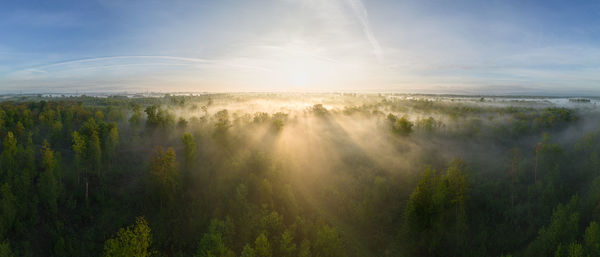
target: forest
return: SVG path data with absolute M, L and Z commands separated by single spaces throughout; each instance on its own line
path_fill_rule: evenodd
M 597 99 L 565 98 L 335 93 L 268 93 L 206 94 L 122 95 L 91 96 L 81 95 L 11 95 L 0 100 L 0 256 L 185 256 L 208 257 L 465 256 L 579 256 L 600 257 L 600 111 Z

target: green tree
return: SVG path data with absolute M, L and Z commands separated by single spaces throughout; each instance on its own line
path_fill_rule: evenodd
M 229 114 L 228 110 L 224 109 L 214 114 L 213 119 L 215 119 L 215 133 L 224 133 L 231 127 L 231 123 L 229 118 Z
M 446 174 L 443 179 L 444 183 L 440 185 L 447 187 L 445 190 L 450 206 L 454 206 L 454 214 L 450 214 L 450 220 L 445 220 L 444 223 L 454 223 L 454 236 L 453 240 L 455 243 L 456 251 L 459 251 L 465 247 L 466 239 L 463 235 L 465 235 L 467 231 L 466 204 L 466 199 L 468 196 L 468 191 L 469 189 L 465 173 L 466 165 L 461 159 L 454 159 L 449 164 Z
M 81 165 L 83 169 L 83 174 L 85 189 L 85 196 L 86 202 L 88 204 L 90 179 L 90 172 L 95 172 L 98 178 L 102 177 L 101 176 L 100 168 L 102 155 L 99 134 L 99 128 L 96 122 L 93 118 L 89 118 L 81 127 L 78 134 L 73 133 L 74 141 L 73 148 L 75 152 L 76 166 Z M 83 150 L 82 154 L 78 153 Z
M 333 257 L 344 256 L 344 251 L 343 244 L 339 235 L 336 229 L 328 225 L 324 225 L 317 230 L 317 234 L 313 250 L 314 248 L 313 255 L 319 257 Z
M 8 183 L 4 183 L 0 188 L 0 237 L 5 238 L 8 231 L 12 228 L 16 218 L 17 214 L 16 205 L 17 207 L 17 200 L 15 196 L 12 191 L 11 187 Z
M 256 238 L 255 243 L 255 248 L 254 246 L 255 252 L 255 256 L 258 257 L 270 257 L 272 256 L 272 252 L 270 244 L 268 240 L 268 239 L 264 233 L 262 233 Z
M 135 129 L 140 125 L 141 121 L 141 109 L 139 105 L 135 104 L 133 105 L 132 106 L 132 113 L 128 121 L 131 129 Z
M 144 257 L 151 256 L 149 249 L 152 241 L 151 236 L 151 231 L 147 223 L 143 217 L 138 217 L 135 224 L 126 228 L 120 228 L 115 237 L 107 240 L 104 245 L 104 250 L 103 257 Z
M 596 257 L 600 256 L 600 227 L 597 222 L 594 221 L 589 224 L 590 225 L 586 228 L 583 239 L 586 248 L 587 248 L 588 252 L 591 257 Z
M 184 165 L 184 170 L 186 174 L 190 172 L 192 170 L 194 162 L 196 158 L 196 151 L 197 153 L 195 139 L 193 135 L 189 133 L 184 133 L 181 137 L 181 141 L 184 147 L 183 149 Z
M 435 246 L 435 238 L 433 236 L 434 231 L 435 216 L 437 212 L 433 199 L 438 182 L 439 179 L 435 171 L 428 167 L 421 174 L 416 188 L 410 197 L 406 207 L 405 216 L 405 240 L 412 239 L 408 246 L 414 255 L 429 256 L 433 250 L 432 247 Z
M 568 257 L 584 257 L 584 250 L 582 245 L 578 243 L 572 242 L 574 243 L 569 244 L 568 251 Z
M 558 245 L 554 254 L 555 257 L 584 257 L 584 250 L 582 245 L 578 243 L 574 242 L 572 242 L 566 247 L 563 246 L 565 245 L 561 243 Z
M 161 194 L 159 196 L 162 208 L 163 202 L 169 202 L 174 198 L 179 185 L 179 177 L 176 164 L 176 156 L 173 148 L 169 147 L 166 151 L 161 147 L 156 147 L 150 159 L 149 171 L 155 186 Z
M 91 118 L 82 125 L 82 126 L 79 132 L 80 135 L 83 136 L 85 143 L 85 162 L 90 170 L 100 173 L 101 155 L 102 155 L 100 142 L 99 127 L 95 120 Z
M 188 122 L 185 118 L 181 117 L 180 117 L 177 123 L 177 127 L 182 130 L 183 130 L 187 127 L 188 123 Z
M 570 202 L 566 205 L 559 204 L 554 210 L 552 216 L 550 224 L 540 229 L 538 237 L 531 243 L 527 250 L 527 256 L 549 256 L 556 252 L 556 246 L 560 243 L 574 242 L 578 234 L 577 230 L 578 230 L 579 215 L 575 210 L 578 201 L 577 197 L 573 197 Z
M 288 118 L 288 114 L 280 112 L 279 112 L 272 114 L 272 119 L 271 123 L 273 128 L 277 131 L 279 131 L 283 128 L 286 123 Z
M 413 129 L 412 128 L 414 124 L 410 121 L 404 116 L 398 119 L 397 119 L 393 127 L 393 131 L 398 134 L 403 136 L 407 136 L 412 133 Z
M 149 107 L 148 105 L 144 111 L 147 115 L 146 124 L 147 127 L 154 128 L 158 126 L 160 121 L 159 120 L 157 112 L 158 107 L 154 105 L 150 105 Z
M 255 251 L 249 244 L 246 244 L 242 250 L 242 251 L 240 255 L 242 257 L 254 257 L 256 256 Z
M 313 255 L 311 255 L 310 246 L 310 242 L 307 240 L 305 239 L 301 242 L 298 254 L 298 257 L 309 257 Z
M 218 231 L 214 231 L 214 230 L 204 234 L 200 242 L 199 248 L 196 256 L 201 257 L 233 257 L 234 253 L 226 246 L 223 238 L 223 234 Z
M 54 156 L 54 152 L 50 148 L 49 144 L 45 139 L 43 143 L 42 156 L 42 172 L 39 179 L 39 185 L 40 199 L 47 209 L 48 208 L 55 215 L 57 211 L 57 202 L 59 194 L 59 184 L 56 177 L 56 170 L 57 162 Z
M 111 163 L 115 155 L 115 154 L 119 139 L 119 131 L 116 123 L 113 122 L 109 123 L 101 123 L 100 129 L 101 145 L 103 157 L 106 162 Z
M 18 168 L 18 163 L 16 162 L 17 146 L 17 140 L 12 132 L 8 132 L 3 141 L 3 150 L 0 156 L 0 177 L 4 179 L 4 181 L 11 180 L 15 174 Z
M 329 113 L 327 109 L 321 104 L 316 104 L 312 106 L 311 111 L 317 116 L 324 116 L 328 114 Z
M 281 257 L 292 257 L 294 253 L 296 250 L 296 244 L 294 243 L 292 233 L 288 230 L 286 230 L 281 236 L 279 251 Z
M 88 198 L 88 186 L 87 167 L 85 167 L 85 161 L 86 145 L 85 138 L 78 132 L 74 130 L 73 134 L 73 143 L 72 148 L 74 152 L 74 165 L 76 170 L 78 185 L 82 177 L 83 177 L 85 185 L 85 197 L 86 203 Z
M 15 256 L 12 251 L 8 242 L 9 241 L 5 241 L 1 243 L 0 244 L 0 257 L 11 257 Z
M 466 240 L 465 236 L 467 228 L 465 207 L 469 189 L 465 173 L 466 165 L 460 160 L 454 160 L 449 163 L 446 174 L 439 174 L 434 170 L 428 168 L 423 172 L 415 190 L 410 196 L 405 212 L 404 240 L 408 243 L 407 248 L 414 255 L 429 256 L 441 255 L 441 251 L 452 252 L 456 255 L 464 255 L 463 251 Z

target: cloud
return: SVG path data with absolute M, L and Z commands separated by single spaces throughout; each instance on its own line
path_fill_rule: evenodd
M 113 56 L 105 57 L 85 58 L 63 61 L 37 66 L 14 72 L 12 75 L 18 77 L 24 74 L 30 75 L 33 74 L 50 74 L 50 72 L 59 73 L 66 73 L 84 70 L 100 70 L 112 67 L 141 66 L 188 66 L 192 67 L 211 66 L 231 67 L 248 69 L 252 69 L 264 71 L 272 71 L 264 67 L 227 62 L 223 60 L 213 60 L 197 58 L 175 56 L 131 55 L 125 55 L 123 56 Z M 171 62 L 156 62 L 161 60 Z
M 381 62 L 383 58 L 383 54 L 382 49 L 378 41 L 374 35 L 372 31 L 371 27 L 369 23 L 368 14 L 367 10 L 361 0 L 347 0 L 351 6 L 354 12 L 362 27 L 362 29 L 367 39 L 371 45 L 374 53 L 379 62 Z

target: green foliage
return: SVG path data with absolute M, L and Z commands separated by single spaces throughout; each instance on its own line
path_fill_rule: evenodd
M 166 110 L 156 105 L 149 105 L 144 111 L 147 115 L 146 126 L 151 129 L 161 128 L 162 129 L 168 129 L 172 127 L 175 123 L 175 117 L 170 113 Z
M 130 125 L 131 128 L 136 128 L 140 125 L 142 117 L 141 116 L 141 109 L 138 104 L 134 104 L 132 107 L 132 114 L 129 119 L 128 121 Z
M 181 117 L 180 117 L 177 123 L 177 128 L 180 129 L 185 129 L 188 125 L 188 121 L 185 119 Z
M 15 196 L 12 191 L 11 187 L 8 183 L 4 183 L 0 188 L 0 236 L 5 237 L 7 233 L 11 230 L 15 221 L 17 213 L 16 207 L 17 205 L 17 200 Z
M 311 111 L 317 116 L 324 116 L 328 114 L 329 113 L 327 109 L 321 104 L 316 104 L 312 106 Z
M 300 246 L 298 254 L 298 257 L 307 257 L 312 256 L 311 253 L 310 246 L 310 242 L 307 240 L 303 240 Z
M 467 222 L 465 205 L 469 194 L 469 187 L 465 173 L 465 163 L 457 159 L 450 162 L 446 174 L 440 174 L 430 168 L 423 171 L 415 190 L 411 195 L 405 211 L 404 240 L 411 240 L 408 249 L 413 254 L 424 256 L 433 256 L 444 250 L 459 251 L 466 242 L 465 238 Z
M 256 255 L 254 250 L 250 245 L 246 244 L 243 249 L 240 256 L 243 257 L 255 257 Z
M 254 243 L 255 247 L 254 246 L 255 252 L 255 256 L 258 257 L 270 257 L 272 256 L 272 252 L 270 244 L 267 237 L 266 237 L 264 233 L 261 233 L 256 239 Z
M 528 249 L 528 256 L 549 256 L 556 252 L 556 246 L 563 242 L 573 242 L 576 238 L 578 234 L 578 230 L 579 215 L 575 210 L 578 200 L 575 196 L 567 205 L 560 204 L 555 208 L 549 225 L 540 229 L 538 237 L 532 243 Z
M 403 116 L 399 118 L 392 114 L 388 114 L 387 119 L 391 124 L 392 132 L 399 135 L 403 136 L 407 136 L 411 134 L 413 132 L 413 128 L 414 124 L 410 121 L 404 116 Z
M 336 229 L 327 225 L 323 225 L 325 226 L 321 226 L 317 232 L 317 236 L 314 244 L 313 255 L 319 257 L 333 257 L 344 256 L 344 245 Z
M 16 159 L 17 149 L 17 140 L 12 132 L 8 132 L 6 136 L 3 141 L 3 149 L 0 155 L 0 164 L 1 177 L 8 178 L 12 177 L 16 171 L 17 167 Z
M 161 203 L 166 202 L 170 202 L 175 196 L 175 194 L 179 188 L 179 174 L 177 168 L 175 151 L 170 146 L 166 151 L 161 147 L 156 147 L 149 161 L 149 172 L 152 178 L 152 180 L 155 186 L 160 192 Z
M 443 127 L 443 123 L 440 121 L 435 120 L 433 117 L 427 117 L 429 118 L 424 118 L 417 121 L 416 123 L 416 127 L 428 133 L 432 133 L 437 129 Z
M 293 257 L 296 250 L 296 245 L 294 242 L 293 236 L 289 230 L 286 230 L 281 236 L 279 250 L 279 256 L 284 257 Z
M 272 125 L 275 130 L 278 131 L 282 129 L 286 123 L 288 119 L 288 114 L 281 112 L 277 112 L 272 115 Z
M 268 113 L 264 112 L 259 112 L 254 114 L 253 121 L 255 123 L 265 123 L 269 121 L 270 119 L 270 115 Z
M 556 108 L 552 107 L 554 108 L 549 108 L 545 109 L 543 113 L 542 113 L 537 117 L 533 120 L 533 129 L 536 131 L 547 128 L 552 128 L 557 126 L 561 126 L 570 122 L 575 121 L 578 119 L 576 115 L 573 110 L 564 108 Z
M 589 256 L 593 257 L 600 256 L 600 227 L 597 222 L 594 221 L 589 224 L 589 226 L 585 229 L 585 233 L 583 237 L 583 241 L 585 246 L 588 250 Z
M 543 108 L 528 99 L 480 98 L 414 95 L 345 93 L 341 94 L 209 94 L 156 97 L 53 97 L 23 96 L 0 102 L 0 240 L 0 256 L 91 256 L 103 254 L 121 256 L 150 255 L 150 247 L 159 256 L 496 256 L 509 252 L 517 256 L 600 256 L 597 219 L 600 212 L 600 132 L 591 125 L 600 117 L 591 105 L 589 109 Z M 123 229 L 113 238 L 101 243 L 125 222 L 143 214 L 152 223 L 152 248 L 149 234 L 134 225 Z M 293 104 L 254 109 L 255 103 L 273 100 L 319 103 L 306 108 Z M 582 197 L 579 205 L 564 204 L 573 194 Z M 181 159 L 181 172 L 177 167 L 176 150 Z M 176 149 L 158 148 L 153 152 L 155 145 L 172 146 Z M 462 156 L 465 161 L 447 161 L 456 156 Z
M 10 247 L 10 245 L 7 241 L 3 241 L 5 242 L 0 243 L 0 257 L 13 257 L 15 256 L 12 251 Z
M 193 135 L 189 133 L 184 133 L 181 137 L 181 142 L 184 146 L 183 150 L 184 166 L 184 171 L 189 172 L 193 167 L 194 162 L 196 159 L 197 150 L 196 147 L 195 139 Z
M 150 248 L 152 241 L 151 231 L 147 223 L 143 217 L 138 217 L 135 224 L 126 228 L 119 229 L 115 237 L 107 240 L 104 245 L 104 250 L 103 257 L 146 257 L 151 256 Z
M 99 133 L 99 129 L 97 124 L 94 119 L 90 119 L 84 123 L 80 130 L 80 135 L 84 136 L 85 146 L 84 159 L 88 169 L 98 172 L 100 168 L 101 160 L 101 150 Z
M 47 141 L 44 141 L 42 153 L 42 168 L 43 170 L 40 176 L 38 184 L 39 184 L 39 188 L 40 198 L 47 209 L 48 208 L 55 215 L 57 211 L 57 202 L 59 195 L 59 185 L 57 179 L 56 170 L 57 162 L 54 157 L 54 153 L 51 149 Z
M 231 224 L 224 221 L 218 220 L 212 220 L 208 232 L 203 235 L 198 248 L 196 256 L 201 257 L 231 257 L 235 256 L 234 252 L 226 246 L 226 241 L 225 236 L 230 233 L 231 228 Z M 251 254 L 253 251 L 250 249 L 248 249 L 246 254 Z
M 110 161 L 114 158 L 116 150 L 119 140 L 119 131 L 116 123 L 110 122 L 112 123 L 101 123 L 99 127 L 99 132 L 101 140 L 101 151 L 106 162 Z
M 578 243 L 573 242 L 565 246 L 566 245 L 560 244 L 558 245 L 556 250 L 554 254 L 555 257 L 583 257 L 585 256 L 584 251 L 584 249 L 582 245 Z

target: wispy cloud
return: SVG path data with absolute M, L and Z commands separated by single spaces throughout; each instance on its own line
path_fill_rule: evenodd
M 16 71 L 11 75 L 30 77 L 35 74 L 49 74 L 49 71 L 67 73 L 76 71 L 89 70 L 87 71 L 105 69 L 111 67 L 142 66 L 183 66 L 204 65 L 215 66 L 234 67 L 248 69 L 252 69 L 264 71 L 272 71 L 264 67 L 227 62 L 226 60 L 213 60 L 197 58 L 174 56 L 131 55 L 125 55 L 123 56 L 118 56 L 100 57 L 61 61 L 48 64 L 40 65 L 21 70 Z M 176 61 L 175 62 L 167 63 L 156 62 L 156 60 Z
M 373 49 L 373 51 L 377 59 L 381 62 L 383 58 L 383 52 L 381 47 L 378 41 L 374 35 L 369 22 L 368 13 L 366 8 L 361 0 L 347 0 L 354 12 L 362 27 L 362 29 L 366 37 Z

